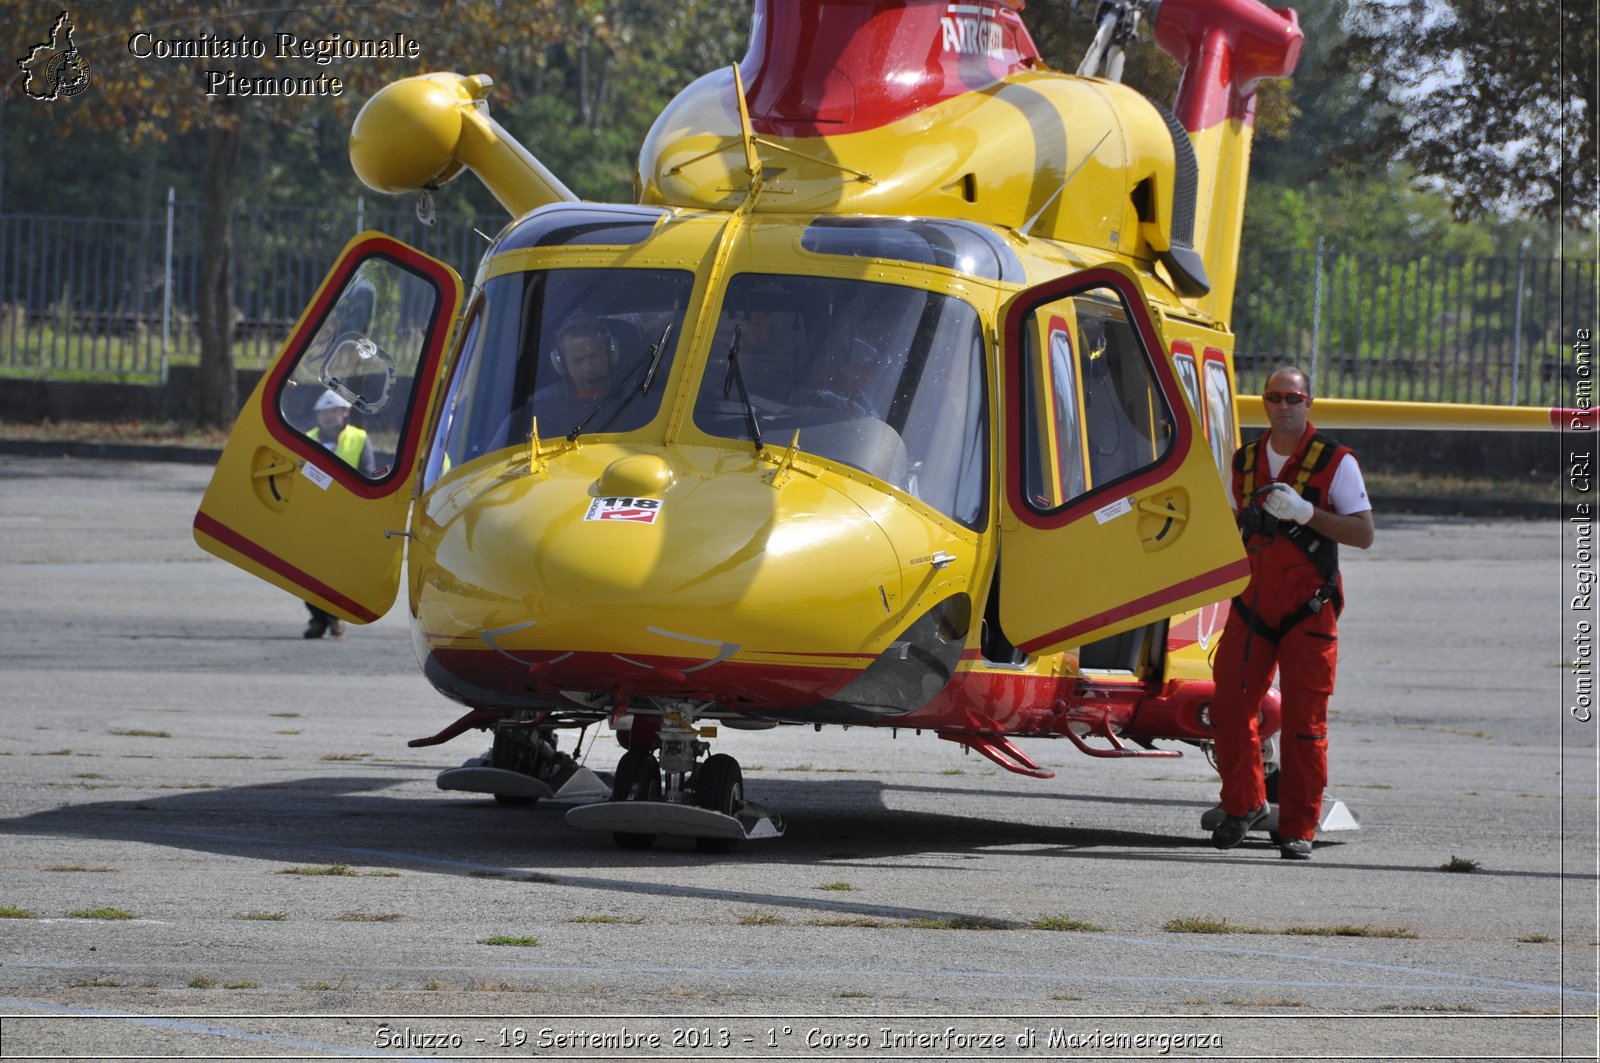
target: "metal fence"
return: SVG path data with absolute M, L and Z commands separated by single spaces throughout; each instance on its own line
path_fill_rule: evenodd
M 1309 371 L 1315 393 L 1349 398 L 1534 405 L 1571 405 L 1574 391 L 1571 329 L 1563 324 L 1593 306 L 1597 269 L 1594 260 L 1441 255 L 1405 256 L 1330 251 L 1320 247 L 1314 251 L 1248 251 L 1242 256 L 1236 299 L 1236 367 L 1241 392 L 1260 387 L 1275 366 L 1294 363 Z
M 63 378 L 164 380 L 168 365 L 197 362 L 201 206 L 169 198 L 165 211 L 141 221 L 0 213 L 0 372 Z M 261 366 L 272 358 L 344 244 L 364 228 L 381 230 L 445 261 L 469 278 L 490 238 L 507 220 L 505 216 L 439 215 L 433 227 L 425 226 L 410 208 L 376 208 L 363 198 L 347 209 L 240 206 L 235 213 L 232 265 L 234 354 L 240 366 Z
M 1444 256 L 1395 256 L 1319 249 L 1315 251 L 1247 251 L 1242 259 L 1236 301 L 1236 359 L 1241 389 L 1258 388 L 1275 365 L 1293 362 L 1312 372 L 1316 393 L 1341 397 L 1552 405 L 1571 405 L 1574 370 L 1562 317 L 1593 305 L 1597 270 L 1593 260 Z M 166 210 L 142 220 L 0 214 L 0 373 L 48 376 L 161 380 L 168 365 L 198 360 L 196 316 L 201 208 L 169 198 Z M 506 222 L 499 216 L 439 216 L 436 227 L 424 226 L 409 207 L 376 206 L 362 199 L 346 209 L 240 206 L 234 221 L 233 295 L 235 352 L 240 365 L 263 365 L 272 357 L 342 246 L 359 230 L 381 229 L 471 275 L 489 237 Z

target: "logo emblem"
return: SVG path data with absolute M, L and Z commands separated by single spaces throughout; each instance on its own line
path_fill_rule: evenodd
M 78 95 L 88 86 L 88 64 L 72 41 L 73 25 L 68 11 L 62 11 L 51 27 L 49 40 L 34 46 L 27 55 L 16 61 L 26 75 L 24 90 L 29 97 L 43 101 L 50 101 Z
M 592 501 L 585 515 L 585 521 L 624 521 L 636 523 L 654 524 L 661 511 L 662 501 L 657 499 L 620 497 L 600 497 Z

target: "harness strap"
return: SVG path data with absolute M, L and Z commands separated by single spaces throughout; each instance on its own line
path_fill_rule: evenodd
M 1234 598 L 1232 604 L 1244 619 L 1251 632 L 1266 639 L 1274 645 L 1279 644 L 1283 638 L 1298 625 L 1313 616 L 1319 614 L 1326 604 L 1331 604 L 1337 617 L 1342 611 L 1344 602 L 1337 584 L 1330 581 L 1316 591 L 1308 601 L 1297 610 L 1286 617 L 1280 626 L 1274 627 L 1268 624 L 1239 597 Z

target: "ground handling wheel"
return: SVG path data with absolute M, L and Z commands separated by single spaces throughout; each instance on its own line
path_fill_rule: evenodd
M 647 750 L 629 750 L 622 756 L 615 773 L 611 801 L 660 801 L 662 797 L 662 782 L 660 769 L 656 757 Z M 615 831 L 612 835 L 617 848 L 628 850 L 643 850 L 653 846 L 657 838 L 657 834 Z
M 709 756 L 694 775 L 693 800 L 696 806 L 735 817 L 744 804 L 741 767 L 734 758 L 724 753 Z M 737 839 L 697 836 L 694 843 L 702 852 L 725 853 L 732 849 Z

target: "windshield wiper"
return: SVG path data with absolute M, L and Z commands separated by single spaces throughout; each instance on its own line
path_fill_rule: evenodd
M 641 384 L 628 395 L 601 427 L 601 431 L 610 426 L 623 411 L 637 396 L 647 393 L 656 375 L 667 347 L 673 324 L 669 322 L 658 341 L 618 380 L 574 426 L 567 435 L 567 441 L 574 442 L 588 424 L 640 369 L 648 363 L 648 368 Z
M 723 398 L 729 397 L 730 385 L 736 385 L 745 414 L 748 431 L 757 452 L 761 450 L 763 445 L 754 407 L 750 400 L 738 358 L 742 329 L 742 325 L 736 325 L 727 355 L 728 370 L 723 385 Z

